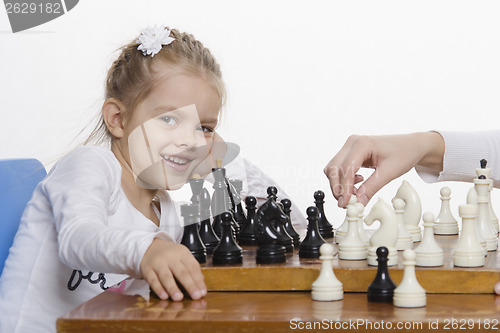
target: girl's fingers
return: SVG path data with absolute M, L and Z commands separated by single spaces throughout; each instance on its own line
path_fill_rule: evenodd
M 172 272 L 177 280 L 181 282 L 182 285 L 192 299 L 197 300 L 204 296 L 197 283 L 193 277 L 189 269 L 183 263 L 179 262 L 171 266 Z
M 151 270 L 145 273 L 144 274 L 144 278 L 148 283 L 153 291 L 160 299 L 164 300 L 168 299 L 169 296 L 167 292 L 158 278 L 155 272 Z
M 170 296 L 172 300 L 177 301 L 181 301 L 183 298 L 183 294 L 177 285 L 177 284 L 171 271 L 168 267 L 164 267 L 159 270 L 158 270 L 157 274 L 162 286 Z

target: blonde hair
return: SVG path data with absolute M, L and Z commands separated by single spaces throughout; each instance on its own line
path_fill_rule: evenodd
M 163 46 L 161 50 L 153 57 L 144 55 L 138 48 L 139 44 L 136 40 L 121 48 L 121 54 L 113 63 L 108 71 L 105 90 L 105 99 L 115 98 L 124 104 L 129 114 L 151 93 L 158 80 L 165 78 L 154 70 L 159 65 L 169 65 L 207 78 L 214 86 L 220 97 L 220 108 L 225 104 L 226 93 L 219 65 L 209 50 L 192 35 L 172 29 L 169 36 L 175 39 L 172 43 Z M 112 141 L 113 137 L 109 131 L 100 112 L 98 123 L 84 143 L 101 143 Z

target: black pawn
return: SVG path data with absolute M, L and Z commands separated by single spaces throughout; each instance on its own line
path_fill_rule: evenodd
M 219 243 L 219 239 L 215 233 L 212 227 L 211 221 L 210 206 L 210 195 L 207 189 L 203 188 L 201 192 L 199 200 L 200 202 L 200 216 L 201 222 L 200 226 L 199 231 L 200 236 L 206 248 L 207 254 L 212 254 L 214 249 Z
M 254 196 L 248 196 L 245 200 L 247 212 L 247 220 L 239 236 L 239 245 L 258 245 L 258 240 L 255 231 L 255 214 L 257 207 L 256 208 L 257 201 Z
M 326 239 L 334 237 L 333 230 L 332 226 L 327 219 L 324 212 L 324 199 L 325 195 L 323 191 L 319 190 L 314 193 L 315 204 L 318 209 L 318 228 L 320 233 L 322 237 Z
M 319 248 L 325 241 L 319 232 L 318 227 L 318 209 L 313 206 L 307 208 L 306 212 L 308 221 L 307 235 L 300 245 L 299 248 L 299 258 L 319 258 L 320 256 Z
M 238 224 L 241 230 L 244 226 L 247 220 L 247 218 L 243 209 L 241 200 L 242 182 L 241 180 L 230 180 L 229 182 L 232 187 L 235 191 L 234 195 L 233 193 L 233 198 L 235 202 L 235 206 L 234 217 L 235 220 Z
M 181 244 L 185 245 L 191 252 L 195 258 L 199 263 L 206 263 L 206 249 L 200 237 L 198 229 L 198 224 L 200 221 L 199 209 L 199 205 L 195 204 L 189 205 L 181 205 L 181 215 L 184 219 L 184 231 L 182 239 Z
M 278 191 L 276 187 L 274 186 L 269 186 L 267 189 L 268 199 L 269 199 L 273 198 L 271 199 L 275 200 L 277 199 L 277 195 Z
M 233 218 L 231 212 L 225 212 L 221 214 L 222 226 L 222 236 L 218 246 L 215 249 L 213 253 L 213 265 L 225 265 L 242 264 L 242 249 L 236 242 L 233 233 L 232 222 Z
M 390 277 L 387 264 L 389 251 L 386 247 L 380 246 L 382 247 L 377 248 L 377 254 L 378 268 L 376 276 L 372 283 L 369 285 L 367 293 L 368 301 L 373 302 L 383 302 L 392 303 L 393 299 L 394 290 L 396 286 Z
M 291 221 L 291 208 L 292 204 L 291 200 L 285 198 L 285 199 L 281 200 L 281 205 L 282 203 L 284 213 L 288 216 L 288 219 L 285 224 L 285 229 L 292 239 L 294 247 L 298 250 L 300 243 L 300 237 L 293 226 L 292 222 Z

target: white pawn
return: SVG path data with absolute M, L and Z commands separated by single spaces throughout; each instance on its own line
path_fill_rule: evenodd
M 478 209 L 476 205 L 467 204 L 467 205 L 459 205 L 459 214 L 462 220 L 462 228 L 461 235 L 453 254 L 453 260 L 454 266 L 467 267 L 477 267 L 485 265 L 485 258 L 483 249 L 477 237 L 477 232 L 474 225 L 476 220 Z
M 367 254 L 368 250 L 366 245 L 359 233 L 358 224 L 359 218 L 358 209 L 356 205 L 352 205 L 347 208 L 348 231 L 345 237 L 339 245 L 339 259 L 346 260 L 363 260 L 367 259 Z
M 368 248 L 370 240 L 368 236 L 364 227 L 363 213 L 364 213 L 365 206 L 361 203 L 356 203 L 355 206 L 358 210 L 358 227 L 359 233 L 362 239 Z
M 489 213 L 492 225 L 493 225 L 493 229 L 498 236 L 499 233 L 499 223 L 498 218 L 495 213 L 492 206 L 491 197 L 491 192 L 493 189 L 493 180 L 491 179 L 488 180 L 490 181 L 489 188 L 488 201 Z
M 413 242 L 417 242 L 421 241 L 421 229 L 419 225 L 418 225 L 420 221 L 422 212 L 421 203 L 420 199 L 415 189 L 405 180 L 399 188 L 394 198 L 402 199 L 405 203 L 404 222 L 407 228 L 407 230 L 412 236 Z
M 311 296 L 313 300 L 322 301 L 328 301 L 343 300 L 343 287 L 341 282 L 337 278 L 334 273 L 332 263 L 333 259 L 334 249 L 332 245 L 328 243 L 323 243 L 320 248 L 320 259 L 322 263 L 320 273 L 317 279 L 313 282 Z
M 484 238 L 482 236 L 478 225 L 476 219 L 474 221 L 474 229 L 476 232 L 476 236 L 482 248 L 483 248 L 483 252 L 484 256 L 487 256 L 488 252 L 487 248 L 486 247 L 486 242 Z M 474 187 L 472 187 L 468 192 L 467 197 L 467 201 L 466 199 L 467 204 L 477 206 L 478 204 L 477 193 Z
M 398 238 L 395 246 L 398 251 L 401 251 L 407 249 L 412 248 L 413 243 L 411 234 L 408 232 L 404 223 L 404 211 L 405 203 L 402 199 L 394 198 L 392 201 L 393 206 L 398 222 L 399 233 L 398 234 Z
M 337 230 L 335 234 L 335 243 L 340 244 L 347 234 L 348 229 L 347 214 L 347 209 L 346 211 L 346 215 L 343 223 L 342 224 Z M 347 207 L 351 206 L 357 203 L 357 199 L 356 195 L 351 195 Z
M 427 212 L 423 214 L 424 228 L 424 232 L 422 241 L 420 245 L 415 249 L 416 255 L 416 265 L 419 266 L 431 267 L 436 266 L 442 266 L 444 263 L 444 252 L 435 241 L 433 229 L 434 223 L 434 216 L 431 212 Z
M 434 234 L 441 235 L 457 235 L 459 230 L 457 221 L 452 215 L 450 207 L 451 191 L 449 187 L 443 187 L 440 192 L 441 198 L 441 208 L 437 218 L 435 222 L 434 229 Z
M 415 250 L 408 249 L 403 252 L 403 260 L 404 270 L 402 282 L 400 284 L 394 291 L 393 302 L 394 306 L 398 307 L 413 308 L 426 306 L 426 291 L 419 283 L 416 277 L 415 271 L 416 257 Z

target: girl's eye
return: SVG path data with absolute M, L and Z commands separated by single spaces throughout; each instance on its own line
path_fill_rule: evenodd
M 173 117 L 168 116 L 164 116 L 160 118 L 162 121 L 168 125 L 175 125 L 177 122 L 177 120 Z
M 206 126 L 200 126 L 196 129 L 205 133 L 212 133 L 215 131 L 211 128 Z

